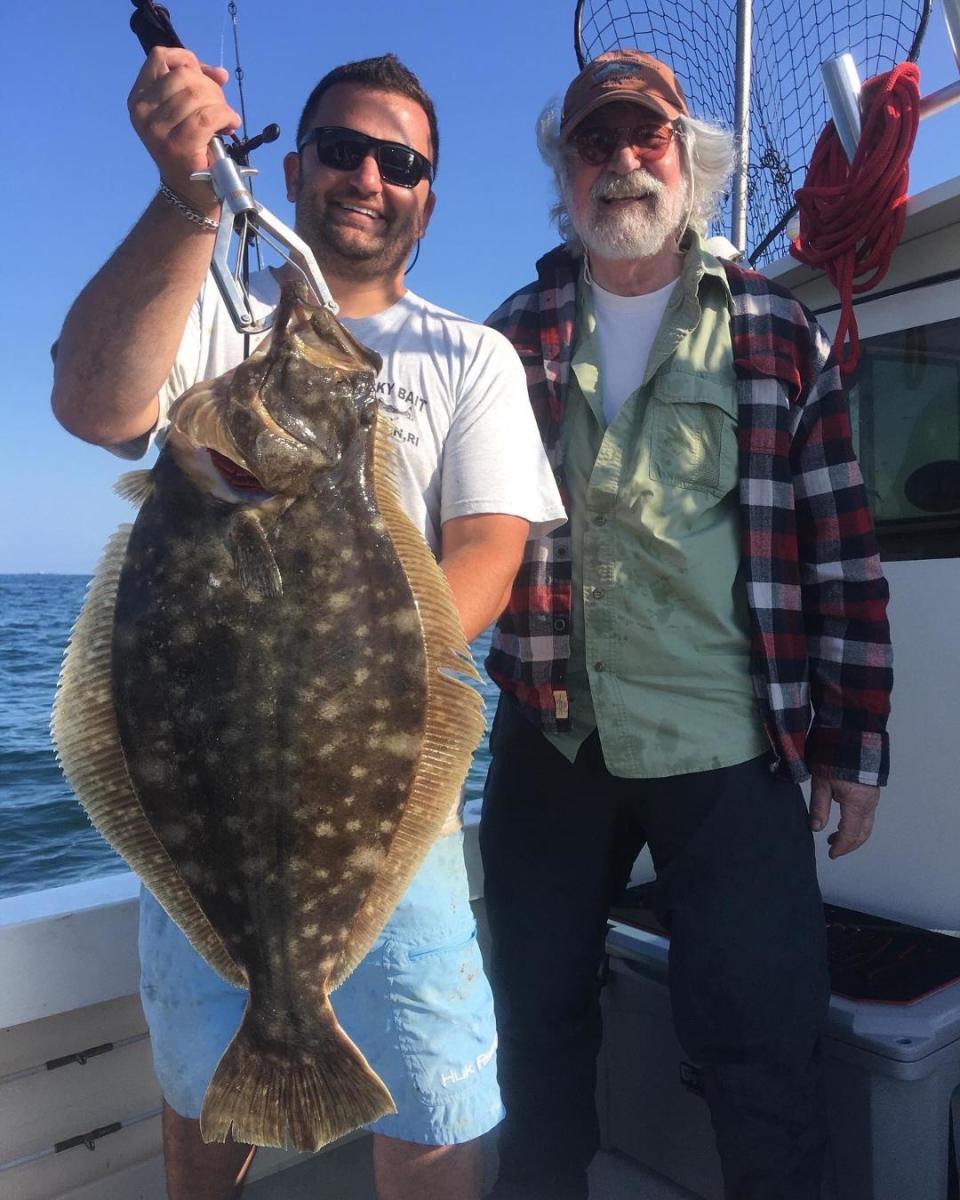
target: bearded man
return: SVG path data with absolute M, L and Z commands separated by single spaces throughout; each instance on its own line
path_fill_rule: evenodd
M 824 923 L 811 831 L 824 829 L 833 802 L 841 809 L 830 856 L 844 855 L 866 841 L 889 764 L 885 728 L 891 682 L 887 598 L 836 362 L 812 316 L 784 290 L 709 253 L 701 238 L 729 172 L 730 135 L 692 118 L 671 68 L 648 55 L 626 50 L 599 55 L 569 86 L 561 112 L 545 111 L 539 127 L 540 150 L 555 169 L 563 245 L 538 261 L 538 279 L 508 299 L 489 321 L 512 341 L 526 368 L 529 397 L 568 512 L 569 523 L 530 543 L 486 665 L 503 692 L 492 734 L 481 834 L 500 1045 L 499 1077 L 506 1110 L 496 1200 L 586 1200 L 588 1166 L 599 1142 L 593 1092 L 601 1033 L 598 986 L 607 914 L 645 843 L 656 867 L 656 913 L 671 932 L 669 977 L 676 1030 L 688 1056 L 700 1066 L 730 1200 L 815 1200 L 825 1141 L 818 1045 L 829 996 Z M 798 784 L 813 774 L 809 812 Z

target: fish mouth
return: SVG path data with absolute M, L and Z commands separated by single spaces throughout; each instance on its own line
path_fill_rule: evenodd
M 269 492 L 255 475 L 226 456 L 211 447 L 204 447 L 210 459 L 211 463 L 225 483 L 235 491 L 244 494 L 250 494 L 251 498 L 270 495 Z

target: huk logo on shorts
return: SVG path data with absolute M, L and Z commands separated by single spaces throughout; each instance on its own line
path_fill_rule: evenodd
M 441 1078 L 441 1084 L 445 1087 L 460 1083 L 479 1072 L 493 1060 L 497 1049 L 497 1039 L 496 1034 L 490 1047 L 487 1051 L 478 1055 L 475 1060 L 466 1064 L 458 1070 L 442 1073 Z

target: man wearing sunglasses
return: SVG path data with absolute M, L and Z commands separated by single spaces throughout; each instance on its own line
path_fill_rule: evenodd
M 303 109 L 294 150 L 283 160 L 288 196 L 296 205 L 296 229 L 311 246 L 349 329 L 384 358 L 378 385 L 382 417 L 392 425 L 403 504 L 436 553 L 450 583 L 468 639 L 484 630 L 505 604 L 527 534 L 559 525 L 564 513 L 528 406 L 521 363 L 501 335 L 440 309 L 405 289 L 404 269 L 434 210 L 438 136 L 433 104 L 411 72 L 389 55 L 339 67 L 320 80 Z M 238 127 L 222 91 L 228 72 L 201 64 L 187 50 L 153 50 L 130 95 L 131 120 L 159 169 L 163 188 L 131 233 L 74 304 L 60 339 L 53 402 L 58 418 L 76 435 L 135 458 L 163 428 L 169 403 L 195 381 L 218 376 L 241 361 L 245 349 L 212 282 L 204 282 L 213 247 L 216 210 L 210 189 L 189 176 L 205 166 L 210 132 Z M 492 998 L 479 959 L 457 817 L 439 839 L 372 951 L 337 993 L 337 1017 L 391 1090 L 399 1112 L 374 1124 L 373 1161 L 379 1200 L 478 1200 L 483 1175 L 478 1137 L 500 1121 Z M 197 1119 L 208 1080 L 242 1016 L 246 993 L 225 984 L 197 955 L 147 892 L 141 903 L 141 988 L 164 1105 L 164 1142 L 169 1200 L 220 1200 L 237 1195 L 250 1147 L 202 1143 Z M 263 316 L 279 299 L 279 278 L 264 270 L 249 282 L 253 308 Z
M 841 814 L 830 857 L 847 854 L 867 839 L 887 765 L 886 721 L 891 674 L 883 579 L 836 363 L 824 334 L 794 299 L 758 275 L 714 258 L 701 239 L 730 173 L 731 139 L 724 131 L 693 119 L 671 69 L 647 54 L 626 50 L 600 55 L 569 85 L 561 113 L 548 108 L 539 126 L 540 151 L 555 169 L 562 245 L 538 261 L 538 280 L 511 296 L 489 321 L 514 343 L 527 370 L 529 396 L 571 520 L 530 543 L 510 603 L 500 619 L 487 667 L 503 691 L 492 733 L 481 833 L 505 1106 L 497 1200 L 586 1200 L 588 1165 L 599 1143 L 594 1100 L 600 1029 L 598 985 L 607 916 L 646 844 L 655 866 L 654 909 L 671 934 L 670 987 L 676 1030 L 687 1055 L 699 1068 L 717 1139 L 728 1200 L 818 1200 L 825 1138 L 817 1047 L 828 998 L 824 922 L 810 831 L 823 829 L 834 801 Z M 813 774 L 809 814 L 797 784 Z

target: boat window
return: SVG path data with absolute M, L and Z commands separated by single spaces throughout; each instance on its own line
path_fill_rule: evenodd
M 885 560 L 960 557 L 960 317 L 864 339 L 850 399 L 854 443 L 865 481 Z

